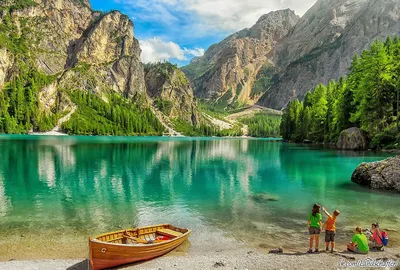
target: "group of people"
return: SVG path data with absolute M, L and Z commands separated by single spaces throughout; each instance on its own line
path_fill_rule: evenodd
M 324 227 L 325 229 L 325 237 L 326 251 L 329 251 L 329 245 L 331 253 L 335 251 L 336 218 L 340 215 L 340 211 L 336 210 L 331 214 L 327 211 L 325 207 L 322 207 L 323 212 L 327 215 L 327 221 L 322 225 L 322 215 L 320 211 L 321 206 L 317 204 L 313 204 L 312 212 L 309 214 L 307 226 L 310 236 L 308 253 L 313 253 L 313 244 L 315 241 L 315 247 L 314 252 L 319 252 L 319 235 Z M 365 235 L 360 227 L 355 227 L 355 233 L 351 241 L 347 246 L 348 250 L 356 253 L 367 254 L 371 248 L 375 248 L 379 250 L 383 248 L 383 232 L 379 228 L 378 222 L 371 225 L 371 231 L 365 230 L 369 232 L 369 238 Z

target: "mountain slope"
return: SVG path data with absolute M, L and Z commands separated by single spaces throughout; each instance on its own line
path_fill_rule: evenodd
M 88 0 L 9 0 L 0 2 L 0 133 L 27 133 L 31 131 L 46 131 L 54 129 L 60 129 L 71 134 L 120 135 L 161 134 L 165 129 L 158 119 L 152 106 L 153 99 L 157 98 L 162 102 L 170 97 L 178 97 L 183 91 L 190 97 L 180 104 L 180 111 L 176 108 L 172 117 L 187 120 L 189 125 L 198 125 L 193 94 L 189 92 L 188 85 L 175 85 L 166 95 L 162 91 L 153 93 L 154 89 L 146 87 L 144 69 L 140 59 L 141 50 L 135 37 L 133 22 L 126 16 L 117 11 L 103 13 L 92 11 Z M 168 78 L 164 83 L 172 83 Z M 187 79 L 182 73 L 180 78 Z
M 261 17 L 255 25 L 249 29 L 245 29 L 230 36 L 221 42 L 213 45 L 206 51 L 204 56 L 193 59 L 191 63 L 182 69 L 191 80 L 196 96 L 209 102 L 223 106 L 230 104 L 251 104 L 255 102 L 262 93 L 252 91 L 258 72 L 263 69 L 267 72 L 274 74 L 270 71 L 271 65 L 270 60 L 272 51 L 277 41 L 286 35 L 290 29 L 294 26 L 298 19 L 292 10 L 283 10 L 270 13 Z
M 274 62 L 279 71 L 279 80 L 259 100 L 260 105 L 279 110 L 285 107 L 289 101 L 299 98 L 303 99 L 306 93 L 320 83 L 326 83 L 332 79 L 337 79 L 341 76 L 345 75 L 355 54 L 360 53 L 371 45 L 375 39 L 385 40 L 389 36 L 400 35 L 400 0 L 384 0 L 380 1 L 370 0 L 319 0 L 299 21 L 296 25 L 277 47 Z

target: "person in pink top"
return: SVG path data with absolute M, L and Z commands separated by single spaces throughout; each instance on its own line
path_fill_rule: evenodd
M 371 242 L 369 244 L 370 248 L 375 248 L 379 250 L 381 250 L 383 246 L 382 241 L 382 236 L 381 232 L 379 228 L 379 224 L 377 223 L 373 223 L 371 226 L 371 231 L 372 235 L 368 238 Z

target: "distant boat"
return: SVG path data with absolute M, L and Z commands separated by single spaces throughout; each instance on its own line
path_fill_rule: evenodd
M 90 265 L 93 270 L 103 269 L 138 261 L 147 260 L 166 254 L 187 240 L 192 230 L 175 227 L 169 224 L 161 224 L 152 226 L 116 231 L 103 234 L 93 238 L 89 238 Z

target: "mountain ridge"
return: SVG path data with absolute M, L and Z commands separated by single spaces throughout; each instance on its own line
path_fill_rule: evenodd
M 190 64 L 182 69 L 191 80 L 196 96 L 215 104 L 222 103 L 222 105 L 228 105 L 236 103 L 247 104 L 254 104 L 257 98 L 252 95 L 252 88 L 256 79 L 256 75 L 265 65 L 269 66 L 270 54 L 277 40 L 283 37 L 295 23 L 299 17 L 290 9 L 271 12 L 260 17 L 256 24 L 250 28 L 246 28 L 229 36 L 220 42 L 211 46 L 205 53 L 204 56 L 193 59 Z
M 327 84 L 330 80 L 339 78 L 347 73 L 354 55 L 360 53 L 366 49 L 377 39 L 384 40 L 388 37 L 400 34 L 400 0 L 394 0 L 375 1 L 369 0 L 334 1 L 319 0 L 303 17 L 288 36 L 284 38 L 282 46 L 277 46 L 277 64 L 282 70 L 279 82 L 271 87 L 260 99 L 258 104 L 275 109 L 284 109 L 288 102 L 298 97 L 302 100 L 306 93 L 321 83 Z M 321 26 L 321 22 L 313 23 L 317 19 L 313 17 L 317 13 L 326 21 Z M 307 21 L 312 21 L 310 25 L 305 25 Z M 304 36 L 309 38 L 305 44 Z M 320 25 L 321 29 L 313 25 Z
M 183 91 L 187 94 L 180 104 L 184 108 L 173 115 L 164 115 L 158 111 L 154 104 L 147 86 L 158 77 L 145 78 L 144 68 L 140 58 L 141 51 L 138 40 L 134 37 L 134 23 L 125 15 L 118 11 L 104 13 L 92 10 L 89 0 L 10 0 L 0 3 L 0 104 L 4 104 L 0 110 L 0 132 L 13 133 L 26 133 L 32 131 L 48 131 L 58 127 L 57 122 L 65 115 L 71 116 L 62 120 L 61 129 L 71 134 L 115 135 L 162 134 L 164 130 L 177 135 L 169 118 L 179 118 L 186 125 L 209 125 L 208 121 L 203 120 L 194 100 L 192 89 L 186 85 L 180 85 L 169 92 Z M 160 96 L 161 101 L 174 102 L 183 98 L 174 94 L 169 96 Z M 174 84 L 173 77 L 164 78 L 164 84 Z M 172 126 L 167 126 L 168 121 Z
M 329 80 L 337 79 L 346 74 L 354 55 L 360 53 L 373 43 L 376 38 L 384 40 L 389 36 L 400 35 L 400 0 L 375 1 L 371 0 L 318 0 L 287 32 L 284 36 L 276 40 L 276 44 L 269 50 L 264 50 L 260 58 L 265 58 L 269 61 L 264 61 L 262 67 L 254 70 L 250 77 L 252 78 L 246 89 L 251 88 L 250 95 L 246 94 L 249 99 L 239 99 L 239 104 L 235 99 L 236 93 L 234 86 L 226 87 L 224 75 L 218 80 L 211 76 L 206 77 L 203 73 L 209 74 L 210 66 L 214 68 L 211 73 L 218 74 L 240 73 L 244 68 L 229 65 L 229 71 L 223 71 L 225 67 L 216 65 L 210 56 L 218 47 L 220 51 L 229 50 L 228 41 L 234 37 L 239 37 L 248 34 L 248 29 L 241 30 L 229 36 L 219 43 L 214 44 L 207 50 L 205 55 L 194 59 L 189 65 L 182 68 L 191 80 L 196 96 L 212 104 L 219 105 L 225 108 L 233 105 L 238 106 L 255 103 L 259 105 L 278 110 L 284 109 L 289 102 L 297 98 L 303 99 L 306 93 L 321 83 L 327 84 Z M 256 27 L 268 14 L 262 16 L 252 28 Z M 224 59 L 219 61 L 229 61 L 229 55 Z M 239 95 L 243 89 L 239 89 Z M 223 104 L 219 104 L 221 99 Z M 253 44 L 254 48 L 258 48 Z

